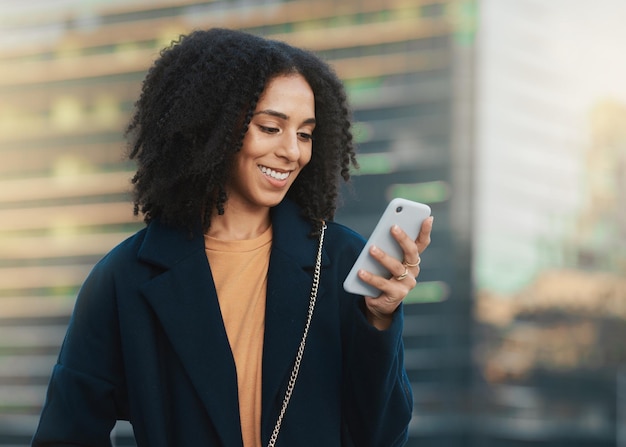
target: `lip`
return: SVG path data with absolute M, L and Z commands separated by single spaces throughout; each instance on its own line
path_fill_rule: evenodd
M 285 186 L 288 182 L 290 177 L 293 170 L 288 170 L 278 169 L 263 165 L 257 165 L 259 171 L 268 182 L 272 185 L 276 187 L 281 187 Z M 280 176 L 278 178 L 271 175 L 267 172 L 268 170 Z

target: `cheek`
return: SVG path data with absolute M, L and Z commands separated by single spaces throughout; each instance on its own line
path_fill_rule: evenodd
M 300 162 L 301 167 L 303 167 L 307 165 L 310 161 L 312 156 L 312 149 L 313 148 L 310 147 L 306 148 L 301 151 Z
M 254 136 L 248 131 L 244 137 L 241 147 L 237 154 L 241 157 L 247 157 L 254 156 L 254 152 L 258 145 Z

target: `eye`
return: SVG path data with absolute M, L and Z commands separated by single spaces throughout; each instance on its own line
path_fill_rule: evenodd
M 259 128 L 262 132 L 270 134 L 274 134 L 279 132 L 279 129 L 277 128 L 270 127 L 259 125 L 258 126 Z
M 298 132 L 298 137 L 303 141 L 307 141 L 305 142 L 312 141 L 313 137 L 311 134 L 304 132 Z

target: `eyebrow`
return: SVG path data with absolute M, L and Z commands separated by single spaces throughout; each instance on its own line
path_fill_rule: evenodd
M 289 120 L 289 116 L 281 112 L 276 111 L 271 109 L 266 109 L 254 113 L 254 115 L 264 114 L 272 116 L 277 117 L 284 120 Z M 316 122 L 315 118 L 309 118 L 304 121 L 302 124 L 316 124 Z

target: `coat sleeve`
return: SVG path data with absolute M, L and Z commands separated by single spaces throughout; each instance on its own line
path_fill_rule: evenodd
M 109 270 L 111 259 L 104 258 L 93 270 L 83 285 L 77 299 L 72 317 L 57 362 L 53 370 L 39 424 L 32 441 L 33 447 L 54 446 L 85 446 L 98 447 L 111 446 L 110 435 L 117 419 L 123 418 L 124 406 L 121 359 L 115 301 L 115 285 Z
M 354 302 L 353 323 L 346 336 L 345 347 L 344 394 L 347 428 L 355 446 L 398 447 L 404 445 L 408 437 L 408 425 L 412 416 L 413 400 L 412 391 L 404 366 L 404 351 L 402 337 L 403 316 L 401 307 L 397 310 L 391 327 L 384 331 L 380 331 L 369 324 L 361 308 L 363 299 Z
M 402 337 L 403 323 L 403 309 L 402 305 L 396 310 L 391 327 L 383 331 L 378 330 L 369 323 L 365 317 L 364 298 L 344 291 L 341 285 L 344 279 L 364 244 L 361 237 L 348 230 L 339 238 L 343 240 L 336 245 L 343 247 L 334 254 L 339 266 L 337 293 L 340 297 L 340 302 L 342 325 L 343 367 L 343 401 L 345 428 L 353 445 L 361 447 L 399 447 L 406 443 L 408 436 L 408 426 L 411 419 L 413 407 L 413 397 L 411 387 L 404 366 L 404 349 Z

